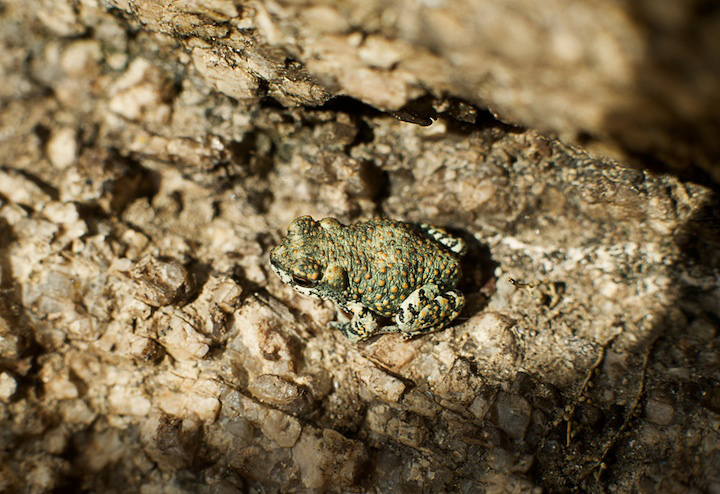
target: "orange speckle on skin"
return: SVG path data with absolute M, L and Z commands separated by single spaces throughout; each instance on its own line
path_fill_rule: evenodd
M 447 247 L 442 245 L 433 236 L 433 227 L 418 228 L 401 222 L 379 219 L 362 222 L 354 226 L 345 226 L 335 220 L 334 228 L 317 231 L 316 222 L 309 217 L 304 217 L 278 251 L 276 257 L 283 256 L 288 258 L 289 264 L 285 271 L 300 278 L 291 284 L 298 290 L 304 292 L 299 285 L 303 277 L 312 281 L 312 285 L 326 277 L 332 280 L 350 282 L 335 301 L 340 305 L 351 300 L 356 305 L 370 309 L 377 315 L 396 316 L 399 303 L 410 293 L 427 283 L 434 283 L 448 290 L 454 288 L 460 270 L 456 256 L 448 254 Z M 412 318 L 422 319 L 425 326 L 448 321 L 457 316 L 457 306 L 462 304 L 463 296 L 447 292 L 433 302 L 427 290 L 420 290 L 421 302 L 429 306 L 423 306 L 422 317 L 414 310 Z M 370 328 L 358 327 L 358 337 L 363 339 L 378 333 Z M 309 271 L 296 271 L 298 266 L 307 267 Z M 315 262 L 305 254 L 316 258 L 320 263 Z M 315 294 L 323 295 L 319 289 Z

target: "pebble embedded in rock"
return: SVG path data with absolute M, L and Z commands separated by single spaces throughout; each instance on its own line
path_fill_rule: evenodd
M 182 304 L 195 294 L 196 286 L 194 277 L 182 264 L 175 260 L 163 259 L 152 257 L 146 257 L 140 261 L 133 268 L 130 274 L 140 285 L 140 295 L 148 303 L 155 306 L 164 306 L 174 304 Z
M 482 312 L 468 320 L 466 324 L 468 335 L 477 348 L 476 353 L 484 362 L 497 366 L 510 365 L 515 361 L 517 350 L 517 344 L 511 331 L 514 321 L 500 313 L 492 312 Z
M 47 148 L 48 157 L 53 165 L 59 169 L 63 169 L 73 164 L 76 159 L 77 151 L 77 144 L 75 130 L 70 128 L 62 128 L 52 134 L 48 143 Z
M 269 374 L 265 374 L 259 376 L 251 382 L 248 388 L 250 392 L 260 400 L 277 405 L 284 406 L 288 405 L 301 399 L 304 395 L 303 388 L 292 382 L 280 376 Z
M 339 433 L 331 429 L 325 429 L 320 433 L 307 426 L 303 430 L 299 441 L 292 449 L 292 457 L 300 469 L 303 484 L 308 488 L 321 488 L 329 486 L 338 487 L 346 487 L 354 484 L 367 460 L 367 452 L 364 445 L 360 442 L 348 439 Z
M 377 396 L 384 401 L 389 402 L 397 402 L 401 397 L 406 388 L 402 381 L 372 365 L 367 365 L 357 371 L 357 375 L 373 394 Z
M 598 431 L 599 431 L 602 426 L 604 418 L 602 410 L 591 404 L 583 403 L 578 406 L 576 413 L 576 420 L 580 423 Z
M 14 394 L 17 388 L 17 384 L 15 379 L 7 372 L 2 372 L 0 375 L 0 400 L 7 401 Z
M 477 419 L 483 419 L 488 411 L 492 403 L 493 396 L 484 392 L 479 393 L 470 405 L 468 409 Z
M 532 408 L 528 401 L 523 397 L 505 392 L 501 392 L 496 399 L 494 406 L 494 414 L 493 418 L 498 427 L 515 440 L 523 439 L 530 423 Z
M 675 408 L 671 398 L 662 394 L 654 393 L 649 397 L 645 407 L 645 413 L 649 421 L 658 425 L 668 425 L 672 422 L 675 412 Z

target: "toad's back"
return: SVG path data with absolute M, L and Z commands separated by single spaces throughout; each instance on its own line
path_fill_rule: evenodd
M 384 219 L 375 219 L 348 226 L 335 222 L 323 225 L 328 235 L 328 255 L 346 271 L 348 283 L 344 301 L 336 300 L 341 304 L 355 301 L 361 303 L 374 312 L 384 316 L 393 316 L 402 301 L 417 288 L 429 283 L 435 284 L 442 290 L 454 287 L 460 276 L 459 256 L 419 228 L 406 223 Z

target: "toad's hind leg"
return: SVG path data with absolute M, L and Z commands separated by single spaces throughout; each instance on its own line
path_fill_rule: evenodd
M 420 224 L 419 228 L 438 242 L 444 245 L 452 251 L 460 255 L 464 255 L 467 249 L 465 241 L 458 237 L 452 235 L 444 229 L 427 224 Z
M 453 289 L 442 293 L 436 284 L 426 284 L 412 293 L 403 301 L 395 318 L 398 328 L 405 339 L 434 330 L 438 330 L 443 328 L 458 316 L 464 304 L 464 296 L 458 291 Z

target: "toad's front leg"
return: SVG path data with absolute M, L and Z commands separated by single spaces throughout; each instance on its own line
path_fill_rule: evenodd
M 352 342 L 356 342 L 364 340 L 380 332 L 378 326 L 377 316 L 360 303 L 349 303 L 342 308 L 353 314 L 351 321 L 341 321 L 328 323 L 330 328 L 339 330 L 343 334 Z
M 464 304 L 464 296 L 458 291 L 453 289 L 441 293 L 439 287 L 434 284 L 426 284 L 413 292 L 403 301 L 395 318 L 398 328 L 403 335 L 403 339 L 408 339 L 416 335 L 442 329 L 458 316 Z

